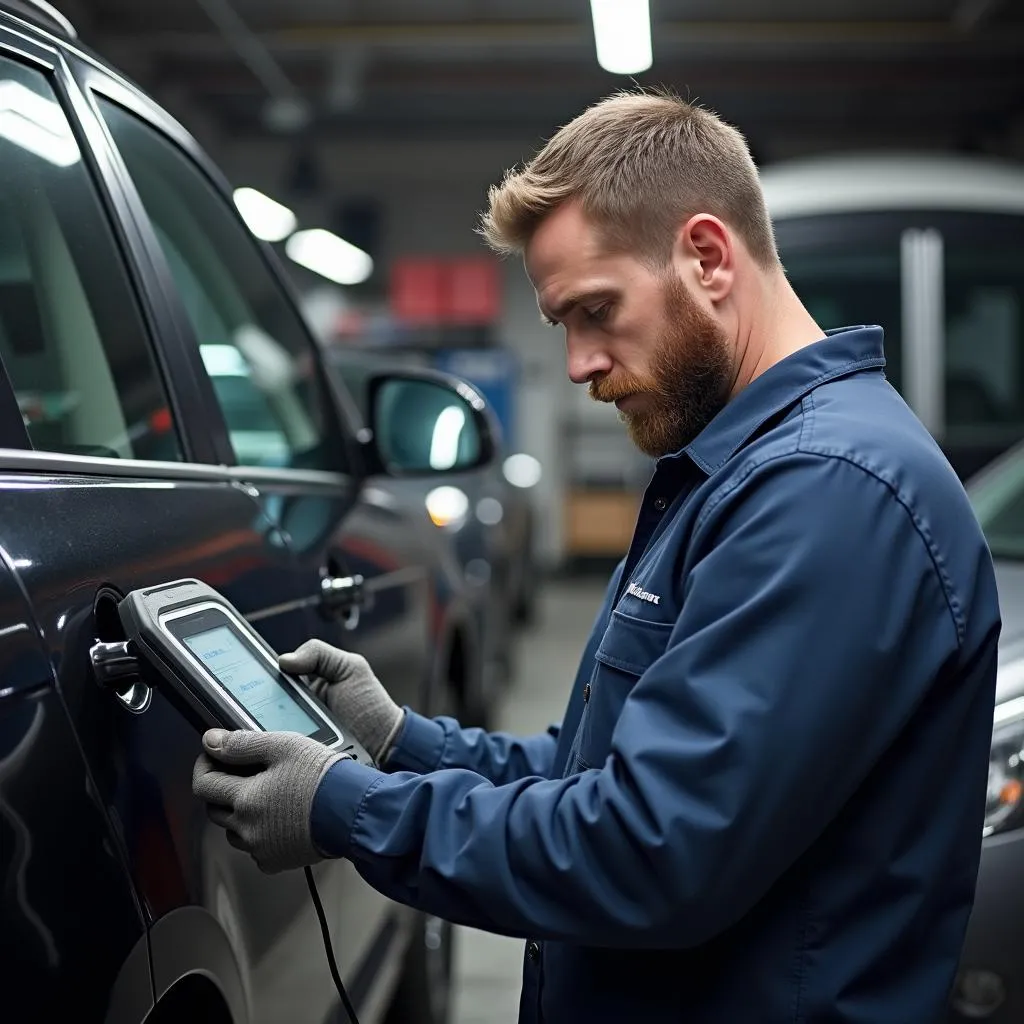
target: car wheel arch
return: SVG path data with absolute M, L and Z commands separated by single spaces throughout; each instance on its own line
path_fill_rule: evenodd
M 152 924 L 148 933 L 140 937 L 126 959 L 112 987 L 104 1024 L 163 1024 L 175 1018 L 169 1015 L 179 1006 L 208 1010 L 199 1018 L 188 1016 L 199 1024 L 249 1024 L 248 1002 L 237 959 L 225 930 L 210 912 L 200 906 L 186 906 L 175 909 Z
M 222 989 L 208 973 L 197 971 L 186 975 L 174 982 L 154 1006 L 151 1012 L 145 1019 L 145 1024 L 176 1024 L 180 1021 L 187 1021 L 191 1024 L 239 1024 L 238 1020 L 232 1013 Z

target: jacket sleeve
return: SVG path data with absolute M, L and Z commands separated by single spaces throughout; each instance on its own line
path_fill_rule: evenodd
M 929 548 L 908 511 L 887 484 L 847 461 L 797 453 L 763 464 L 726 493 L 709 498 L 690 546 L 682 610 L 664 651 L 635 682 L 612 735 L 612 753 L 603 765 L 565 779 L 526 778 L 500 786 L 467 769 L 387 776 L 345 761 L 331 768 L 314 801 L 313 836 L 324 852 L 349 857 L 369 883 L 387 896 L 457 922 L 515 936 L 608 946 L 670 948 L 702 944 L 740 919 L 827 826 L 910 719 L 935 675 L 958 656 L 959 630 Z
M 553 762 L 559 731 L 559 725 L 551 725 L 545 733 L 522 738 L 503 733 L 490 733 L 478 728 L 461 728 L 455 720 L 447 717 L 428 719 L 406 708 L 404 725 L 385 765 L 387 772 L 409 771 L 420 774 L 444 768 L 465 768 L 498 785 L 531 776 L 548 777 Z

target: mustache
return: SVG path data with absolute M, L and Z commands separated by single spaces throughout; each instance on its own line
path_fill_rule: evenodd
M 607 376 L 603 378 L 591 380 L 588 386 L 588 393 L 590 398 L 596 401 L 604 403 L 612 403 L 639 393 L 657 393 L 662 390 L 655 381 L 642 380 L 631 375 L 622 375 L 615 377 Z

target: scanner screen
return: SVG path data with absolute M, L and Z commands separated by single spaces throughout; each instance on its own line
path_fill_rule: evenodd
M 228 691 L 265 730 L 295 732 L 310 736 L 317 734 L 322 728 L 278 681 L 260 658 L 249 649 L 233 630 L 226 626 L 221 626 L 181 638 Z

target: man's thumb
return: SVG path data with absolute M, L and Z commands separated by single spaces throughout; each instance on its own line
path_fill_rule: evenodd
M 203 746 L 211 757 L 224 764 L 268 764 L 270 752 L 269 735 L 261 731 L 210 729 L 203 735 Z
M 282 653 L 279 657 L 279 664 L 282 670 L 297 675 L 323 675 L 329 673 L 335 660 L 334 656 L 335 652 L 331 646 L 317 639 L 306 640 L 296 651 Z

